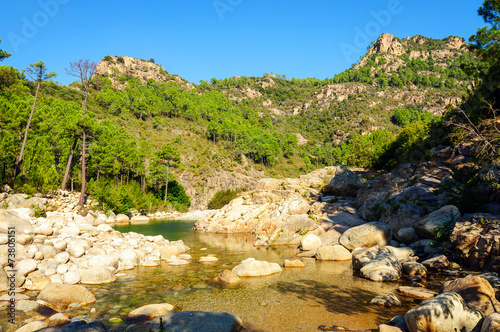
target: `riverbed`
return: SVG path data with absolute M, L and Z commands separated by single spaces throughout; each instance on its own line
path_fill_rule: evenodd
M 385 323 L 394 315 L 402 315 L 416 303 L 410 300 L 404 301 L 403 307 L 393 308 L 380 307 L 368 304 L 373 297 L 392 293 L 401 283 L 376 283 L 353 275 L 351 262 L 323 262 L 310 258 L 301 258 L 306 267 L 285 269 L 280 273 L 264 277 L 244 278 L 235 286 L 224 286 L 211 280 L 225 269 L 231 269 L 243 260 L 250 257 L 280 264 L 286 259 L 295 259 L 300 250 L 289 247 L 255 248 L 253 236 L 245 234 L 207 234 L 191 230 L 194 221 L 154 221 L 148 224 L 122 226 L 114 228 L 124 233 L 132 231 L 148 235 L 161 235 L 170 240 L 182 240 L 192 249 L 188 252 L 193 258 L 188 266 L 170 266 L 164 261 L 157 267 L 140 267 L 123 272 L 124 276 L 118 277 L 116 283 L 89 287 L 94 290 L 97 301 L 94 305 L 96 312 L 93 316 L 103 318 L 106 325 L 116 330 L 122 330 L 132 323 L 126 321 L 126 314 L 133 309 L 147 304 L 168 302 L 180 310 L 223 311 L 239 316 L 243 321 L 246 331 L 317 331 L 320 325 L 346 327 L 352 329 L 376 329 L 378 324 Z M 212 263 L 199 263 L 199 257 L 213 254 L 220 260 Z

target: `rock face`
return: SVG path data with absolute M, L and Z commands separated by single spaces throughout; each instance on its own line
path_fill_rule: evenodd
M 402 44 L 391 34 L 387 33 L 383 33 L 372 46 L 372 47 L 367 54 L 380 53 L 388 53 L 396 55 L 401 55 L 406 53 L 406 52 Z
M 258 261 L 253 258 L 248 258 L 232 269 L 232 272 L 241 277 L 252 277 L 263 276 L 273 274 L 282 271 L 282 268 L 276 263 L 271 263 L 264 261 Z
M 444 293 L 455 292 L 462 296 L 467 305 L 472 308 L 480 311 L 485 317 L 492 313 L 500 310 L 500 304 L 495 297 L 495 292 L 490 283 L 481 277 L 473 276 L 466 276 L 468 277 L 456 279 L 452 281 L 445 282 L 441 288 L 439 293 Z
M 433 212 L 426 216 L 415 224 L 414 227 L 415 231 L 423 238 L 434 239 L 437 232 L 439 228 L 444 226 L 446 222 L 447 223 L 453 222 L 460 220 L 460 211 L 456 207 L 452 205 L 448 205 L 441 208 Z
M 444 293 L 435 297 L 423 301 L 417 306 L 409 310 L 404 316 L 407 327 L 410 332 L 439 331 L 469 331 L 473 330 L 483 317 L 480 312 L 467 306 L 461 296 L 456 293 Z
M 60 307 L 66 308 L 69 304 L 74 303 L 79 303 L 82 305 L 93 303 L 96 301 L 94 295 L 83 286 L 77 285 L 55 284 L 50 284 L 41 291 L 36 299 L 44 301 L 55 306 Z
M 352 255 L 354 269 L 359 269 L 361 276 L 374 281 L 395 281 L 400 279 L 402 275 L 402 267 L 399 261 L 388 248 L 380 248 L 378 245 L 370 248 L 356 250 Z
M 390 241 L 391 237 L 391 230 L 389 226 L 383 223 L 377 222 L 372 222 L 360 226 L 354 227 L 350 229 L 343 233 L 339 240 L 340 244 L 350 250 L 360 247 L 370 247 L 374 245 L 377 245 L 381 247 L 385 246 Z
M 477 269 L 497 270 L 500 266 L 500 219 L 496 216 L 488 214 L 470 214 L 463 216 L 462 220 L 456 223 L 454 228 L 450 237 L 450 241 L 454 248 L 460 252 L 464 258 L 466 266 Z
M 177 332 L 187 331 L 208 332 L 238 332 L 242 331 L 243 327 L 241 319 L 236 316 L 227 313 L 221 312 L 184 311 L 172 311 L 154 319 L 151 324 L 150 331 L 153 332 L 160 332 L 159 319 L 161 316 L 165 332 L 166 331 Z

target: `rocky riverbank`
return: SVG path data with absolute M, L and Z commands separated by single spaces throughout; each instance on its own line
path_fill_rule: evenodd
M 426 300 L 411 310 L 403 317 L 393 320 L 389 326 L 381 326 L 380 331 L 441 331 L 482 329 L 494 331 L 493 325 L 500 324 L 496 294 L 498 281 L 500 216 L 495 214 L 498 202 L 486 206 L 492 213 L 461 214 L 449 194 L 440 190 L 445 183 L 453 184 L 452 167 L 461 167 L 464 156 L 459 154 L 453 157 L 449 148 L 435 149 L 436 161 L 414 166 L 409 164 L 371 179 L 364 178 L 343 166 L 331 167 L 311 173 L 298 179 L 261 179 L 256 190 L 247 192 L 218 211 L 213 212 L 197 222 L 194 229 L 210 233 L 252 233 L 255 237 L 255 246 L 295 245 L 302 249 L 301 257 L 313 257 L 320 261 L 328 260 L 333 261 L 352 260 L 353 272 L 364 278 L 381 282 L 408 280 L 417 286 L 400 289 L 399 294 Z M 439 295 L 425 288 L 426 277 L 440 274 L 457 280 L 443 285 Z M 395 293 L 387 299 L 374 299 L 375 303 L 387 304 L 398 300 Z M 478 277 L 472 270 L 491 271 Z
M 463 214 L 438 190 L 442 182 L 452 181 L 450 164 L 445 162 L 431 162 L 418 166 L 405 165 L 391 172 L 366 180 L 367 173 L 340 166 L 321 169 L 295 179 L 260 179 L 256 190 L 245 192 L 220 210 L 196 212 L 189 215 L 176 215 L 178 219 L 199 219 L 195 227 L 198 231 L 224 233 L 252 233 L 255 238 L 254 246 L 261 247 L 284 245 L 300 247 L 301 251 L 295 259 L 287 259 L 281 265 L 248 258 L 230 268 L 224 267 L 212 282 L 231 284 L 240 282 L 241 278 L 271 275 L 286 269 L 305 268 L 301 258 L 314 258 L 319 261 L 352 261 L 352 274 L 380 283 L 407 280 L 412 286 L 395 287 L 394 293 L 374 298 L 372 304 L 388 306 L 400 305 L 402 297 L 424 300 L 402 316 L 396 317 L 385 325 L 379 325 L 379 331 L 469 330 L 494 331 L 500 322 L 500 303 L 495 299 L 498 286 L 500 216 L 485 213 Z M 4 269 L 0 269 L 0 305 L 9 313 L 11 303 L 15 303 L 15 311 L 24 312 L 3 328 L 14 331 L 107 331 L 106 326 L 95 320 L 71 315 L 73 309 L 92 305 L 97 300 L 87 287 L 114 282 L 126 271 L 139 267 L 157 267 L 161 260 L 172 266 L 189 265 L 192 258 L 186 245 L 181 241 L 170 241 L 162 236 L 146 236 L 132 232 L 125 234 L 114 230 L 111 226 L 120 223 L 148 223 L 150 218 L 163 218 L 162 214 L 143 216 L 98 213 L 98 204 L 89 197 L 84 210 L 76 206 L 77 194 L 61 192 L 53 196 L 29 198 L 21 194 L 0 193 L 0 257 Z M 190 331 L 240 331 L 244 327 L 238 317 L 224 313 L 173 311 L 175 304 L 158 303 L 130 309 L 129 318 L 142 320 L 131 324 L 127 330 L 132 331 L 141 326 L 153 331 L 159 331 L 160 318 L 170 329 L 184 321 Z M 439 276 L 448 278 L 438 292 L 425 288 L 429 276 Z M 218 263 L 215 254 L 200 257 L 200 262 Z M 449 243 L 440 243 L 440 233 L 449 232 Z M 336 330 L 323 325 L 322 330 Z

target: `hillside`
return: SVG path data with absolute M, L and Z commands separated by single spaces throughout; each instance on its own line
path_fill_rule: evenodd
M 27 189 L 46 190 L 56 187 L 63 172 L 73 136 L 85 129 L 90 135 L 87 179 L 92 179 L 90 191 L 108 205 L 111 196 L 124 204 L 110 208 L 125 210 L 138 205 L 145 210 L 168 208 L 161 203 L 166 167 L 160 155 L 163 148 L 177 151 L 179 158 L 169 170 L 186 191 L 192 209 L 204 209 L 216 192 L 224 189 L 253 188 L 257 180 L 265 176 L 290 177 L 322 167 L 340 163 L 365 167 L 371 166 L 405 127 L 415 121 L 423 123 L 417 137 L 425 137 L 429 124 L 448 107 L 458 105 L 478 79 L 466 74 L 462 67 L 478 61 L 461 39 L 454 37 L 438 40 L 417 36 L 401 40 L 389 34 L 383 34 L 371 47 L 359 63 L 330 79 L 289 79 L 284 75 L 267 73 L 260 77 L 236 77 L 195 84 L 170 74 L 153 60 L 144 60 L 118 56 L 107 56 L 97 64 L 90 95 L 88 120 L 81 121 L 78 116 L 82 98 L 77 85 L 66 87 L 43 81 L 37 115 L 31 130 L 36 139 L 28 141 L 29 162 L 24 162 L 22 182 Z M 3 88 L 14 93 L 1 95 L 3 126 L 7 133 L 2 142 L 3 151 L 15 151 L 19 143 L 16 138 L 23 129 L 33 98 L 35 86 L 14 69 L 2 66 Z M 13 180 L 8 170 L 16 156 L 12 153 L 3 157 L 2 181 L 8 183 Z M 74 159 L 71 178 L 75 186 L 79 185 L 79 159 Z M 156 197 L 156 203 L 147 205 L 146 199 L 135 199 L 140 189 Z M 185 201 L 169 196 L 169 201 L 176 208 L 188 208 Z M 117 189 L 113 194 L 103 189 L 110 186 L 119 188 L 135 184 L 141 188 Z M 54 144 L 42 143 L 44 137 L 58 138 Z

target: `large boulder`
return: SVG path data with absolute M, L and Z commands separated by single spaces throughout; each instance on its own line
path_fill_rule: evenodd
M 149 218 L 147 216 L 139 215 L 140 216 L 135 216 L 130 219 L 130 223 L 133 224 L 144 224 L 149 223 Z
M 28 220 L 23 219 L 12 213 L 6 210 L 0 210 L 0 234 L 4 234 L 8 233 L 9 227 L 15 227 L 15 234 L 18 235 L 30 233 L 33 233 L 33 228 L 31 224 Z
M 316 235 L 308 233 L 302 237 L 300 246 L 302 250 L 306 251 L 315 250 L 321 246 L 322 244 L 321 239 Z
M 371 222 L 349 229 L 343 233 L 339 240 L 340 244 L 350 250 L 353 250 L 360 247 L 371 247 L 375 245 L 382 247 L 388 244 L 391 238 L 391 228 L 386 224 L 379 222 Z
M 388 248 L 381 248 L 377 246 L 369 248 L 356 250 L 352 255 L 354 269 L 359 269 L 361 276 L 374 281 L 394 281 L 399 280 L 402 276 L 402 267 L 399 261 Z
M 263 276 L 272 274 L 283 271 L 279 264 L 275 263 L 271 263 L 264 261 L 258 261 L 253 258 L 248 258 L 243 261 L 238 265 L 232 269 L 232 272 L 241 277 L 250 277 Z
M 49 304 L 59 307 L 66 308 L 69 304 L 74 303 L 78 303 L 82 305 L 93 303 L 96 301 L 94 295 L 83 286 L 78 285 L 56 284 L 51 284 L 42 289 L 37 298 L 39 300 L 45 301 Z
M 473 214 L 471 215 L 464 215 L 461 221 L 457 222 L 450 237 L 450 241 L 453 247 L 461 253 L 464 258 L 465 265 L 474 269 L 491 270 L 498 270 L 500 267 L 500 219 L 496 216 L 488 214 Z
M 473 276 L 467 276 L 467 277 L 445 282 L 440 289 L 440 293 L 444 293 L 455 292 L 462 296 L 467 305 L 470 307 L 480 311 L 485 317 L 494 312 L 500 311 L 500 304 L 495 297 L 495 291 L 489 282 L 481 277 Z
M 448 205 L 441 208 L 429 214 L 415 224 L 414 227 L 415 231 L 423 238 L 434 239 L 438 230 L 444 226 L 448 224 L 451 229 L 455 222 L 459 220 L 461 216 L 460 211 L 456 207 L 452 205 Z
M 203 332 L 237 332 L 242 331 L 243 327 L 241 319 L 228 313 L 220 312 L 185 311 L 170 311 L 161 316 L 154 319 L 151 324 L 150 329 L 151 332 L 156 332 L 160 331 L 160 319 L 162 317 L 163 331 L 176 332 L 190 331 Z
M 481 328 L 480 332 L 500 332 L 500 313 L 496 312 L 489 315 L 485 318 Z
M 151 320 L 159 316 L 163 315 L 167 312 L 171 311 L 175 308 L 173 305 L 166 303 L 162 303 L 160 304 L 151 304 L 140 307 L 131 311 L 127 316 L 130 318 L 141 318 Z
M 344 261 L 351 260 L 352 256 L 351 252 L 344 247 L 340 245 L 334 245 L 332 246 L 324 246 L 319 248 L 316 253 L 316 259 L 319 260 L 340 261 Z
M 84 271 L 81 276 L 81 284 L 100 284 L 111 283 L 115 281 L 116 279 L 114 275 L 111 270 L 106 267 L 100 266 L 96 266 Z
M 345 166 L 336 166 L 335 169 L 335 174 L 331 181 L 324 189 L 324 193 L 336 195 L 341 196 L 356 196 L 358 191 L 363 184 L 363 180 L 357 175 L 350 170 Z
M 460 295 L 456 293 L 444 293 L 435 297 L 423 301 L 417 306 L 409 310 L 404 316 L 407 327 L 410 332 L 439 331 L 471 331 L 476 327 L 483 317 L 480 311 L 468 307 Z
M 115 221 L 118 225 L 119 224 L 129 223 L 130 220 L 128 216 L 124 214 L 118 214 L 115 219 Z
M 44 328 L 48 326 L 48 324 L 44 322 L 40 321 L 34 321 L 27 324 L 16 330 L 14 331 L 17 332 L 32 332 L 37 331 Z

